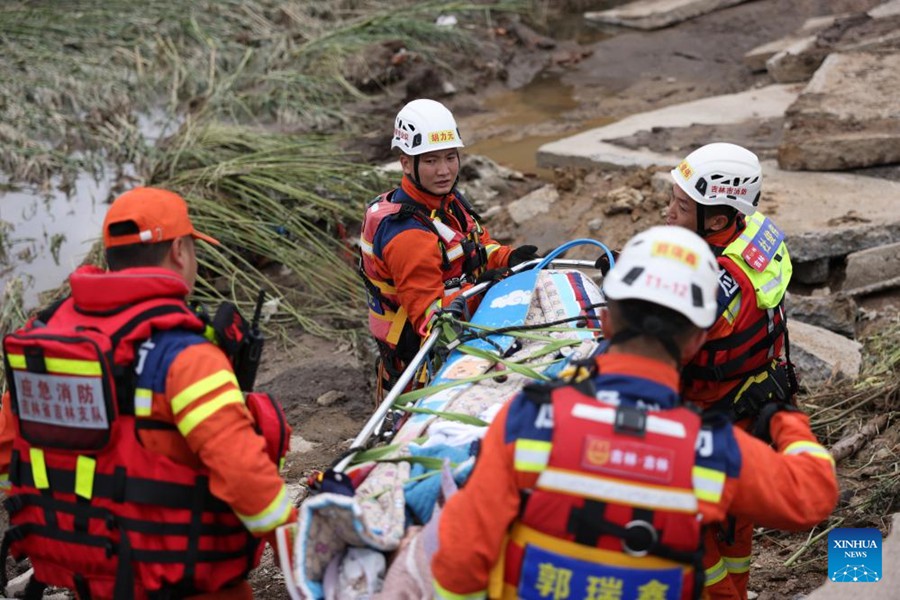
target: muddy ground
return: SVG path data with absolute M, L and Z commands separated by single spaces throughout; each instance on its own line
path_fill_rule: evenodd
M 873 0 L 757 0 L 656 32 L 613 30 L 585 34 L 600 41 L 558 40 L 555 48 L 543 48 L 514 23 L 501 23 L 483 36 L 484 49 L 478 55 L 455 61 L 457 72 L 437 75 L 428 65 L 419 65 L 390 87 L 388 95 L 368 102 L 366 110 L 383 110 L 386 132 L 398 97 L 433 96 L 445 101 L 459 116 L 461 133 L 469 146 L 491 144 L 493 159 L 504 164 L 504 147 L 509 148 L 510 166 L 519 168 L 517 152 L 536 139 L 551 139 L 634 113 L 707 96 L 735 92 L 770 82 L 766 74 L 752 74 L 740 61 L 745 51 L 796 30 L 809 16 L 864 10 L 878 3 Z M 330 341 L 299 336 L 294 347 L 268 347 L 259 387 L 274 394 L 284 404 L 296 435 L 305 441 L 290 454 L 286 474 L 290 481 L 302 481 L 314 469 L 326 468 L 347 447 L 373 409 L 372 355 Z M 551 213 L 517 226 L 504 210 L 488 220 L 488 227 L 507 244 L 534 243 L 544 250 L 575 237 L 595 237 L 616 248 L 637 231 L 661 222 L 666 196 L 649 188 L 651 171 L 632 169 L 542 172 L 525 168 L 527 179 L 493 201 L 501 206 L 549 179 L 562 194 Z M 825 577 L 825 564 L 801 560 L 789 569 L 782 562 L 802 545 L 808 535 L 759 532 L 750 587 L 763 599 L 794 598 L 821 584 Z M 567 90 L 566 109 L 553 118 L 535 121 L 525 114 L 520 120 L 506 112 L 504 99 L 536 78 L 549 77 Z M 842 469 L 845 502 L 850 502 L 856 490 L 871 486 L 862 467 L 879 451 L 896 446 L 900 432 L 895 424 L 885 437 Z M 649 199 L 634 213 L 604 214 L 608 192 L 623 186 L 637 189 Z M 727 138 L 729 132 L 697 129 L 692 136 L 665 135 L 654 139 L 653 144 L 683 154 L 716 136 Z M 259 598 L 274 599 L 288 597 L 277 573 L 267 561 L 254 575 L 252 582 Z M 766 157 L 778 143 L 781 122 L 771 122 L 750 133 L 757 150 Z M 372 131 L 367 149 L 371 160 L 386 158 L 386 134 Z M 896 306 L 893 295 L 869 300 L 880 307 Z M 449 81 L 459 91 L 453 96 L 441 94 L 442 81 Z M 601 8 L 600 3 L 577 2 L 579 11 Z M 316 401 L 329 391 L 333 402 L 325 406 Z

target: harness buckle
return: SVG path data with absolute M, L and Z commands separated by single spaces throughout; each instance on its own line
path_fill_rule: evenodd
M 623 551 L 627 554 L 634 557 L 641 557 L 646 556 L 649 552 L 658 542 L 658 532 L 651 524 L 643 520 L 633 520 L 625 525 L 625 534 L 622 538 L 621 542 Z

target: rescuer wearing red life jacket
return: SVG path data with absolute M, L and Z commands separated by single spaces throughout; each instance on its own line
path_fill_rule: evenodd
M 399 150 L 403 174 L 400 186 L 380 196 L 370 203 L 364 217 L 360 240 L 361 254 L 360 270 L 367 289 L 369 306 L 368 318 L 369 328 L 378 345 L 380 353 L 379 380 L 389 388 L 416 353 L 434 316 L 486 272 L 511 267 L 537 257 L 535 246 L 522 246 L 513 250 L 492 239 L 468 201 L 456 187 L 460 165 L 459 150 L 463 145 L 454 116 L 443 104 L 429 99 L 417 99 L 406 104 L 396 116 L 391 147 Z
M 700 598 L 704 588 L 701 527 L 735 513 L 769 527 L 793 529 L 807 528 L 827 517 L 835 505 L 838 492 L 833 460 L 811 432 L 807 417 L 788 404 L 769 402 L 757 422 L 757 434 L 772 441 L 775 448 L 732 425 L 728 418 L 714 413 L 707 419 L 680 403 L 679 366 L 705 343 L 705 330 L 715 319 L 719 266 L 705 242 L 692 232 L 676 227 L 654 227 L 631 238 L 602 284 L 609 305 L 600 315 L 609 348 L 571 380 L 528 387 L 501 410 L 489 427 L 470 480 L 446 502 L 439 523 L 439 545 L 432 562 L 436 596 L 444 599 L 475 598 L 574 599 L 617 598 L 623 600 Z
M 674 180 L 673 195 L 667 214 L 667 224 L 680 226 L 696 232 L 708 242 L 720 265 L 717 317 L 702 348 L 683 370 L 683 398 L 706 411 L 715 410 L 728 414 L 741 428 L 750 428 L 763 405 L 773 400 L 788 402 L 796 391 L 796 382 L 791 365 L 784 359 L 787 334 L 783 300 L 793 269 L 782 231 L 757 209 L 761 193 L 762 171 L 757 156 L 745 148 L 730 143 L 710 143 L 689 154 L 671 173 Z M 712 528 L 707 532 L 705 566 L 707 574 L 707 592 L 714 600 L 746 600 L 752 544 L 753 523 L 745 520 L 733 520 L 724 526 Z
M 185 201 L 172 191 L 139 187 L 118 197 L 108 210 L 102 229 L 109 271 L 86 265 L 70 275 L 71 295 L 30 320 L 25 327 L 4 338 L 4 360 L 10 392 L 3 400 L 0 439 L 0 469 L 6 476 L 10 528 L 5 534 L 1 556 L 30 557 L 35 572 L 25 595 L 38 598 L 46 585 L 73 589 L 79 598 L 252 598 L 246 574 L 258 564 L 264 541 L 274 539 L 274 529 L 296 519 L 296 512 L 276 464 L 286 451 L 287 423 L 272 434 L 252 393 L 245 400 L 226 354 L 203 336 L 206 325 L 185 303 L 197 275 L 196 239 L 215 245 L 218 241 L 193 229 Z

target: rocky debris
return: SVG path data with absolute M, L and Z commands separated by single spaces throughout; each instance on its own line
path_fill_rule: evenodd
M 794 104 L 788 110 L 785 134 L 778 155 L 779 166 L 788 170 L 839 170 L 900 162 L 900 113 L 897 109 L 896 90 L 900 88 L 900 52 L 890 54 L 867 52 L 830 54 Z
M 791 83 L 807 81 L 821 64 L 824 59 L 826 52 L 819 47 L 815 36 L 809 36 L 794 41 L 771 57 L 765 63 L 766 69 L 775 81 L 779 83 Z
M 868 15 L 873 18 L 882 18 L 891 16 L 900 15 L 900 0 L 891 0 L 875 7 L 867 12 Z
M 825 294 L 813 296 L 804 296 L 788 293 L 785 302 L 786 311 L 788 316 L 788 328 L 790 329 L 795 319 L 802 322 L 820 327 L 847 337 L 854 338 L 856 334 L 855 326 L 858 316 L 858 307 L 853 298 L 842 294 Z
M 316 400 L 317 405 L 325 407 L 330 406 L 339 401 L 343 400 L 345 396 L 344 392 L 336 390 L 331 390 L 319 396 Z
M 604 209 L 604 214 L 608 216 L 624 213 L 630 213 L 644 200 L 644 196 L 639 190 L 629 187 L 620 187 L 610 191 L 606 196 L 606 201 L 607 205 Z
M 559 198 L 559 193 L 554 185 L 546 185 L 533 191 L 521 198 L 510 203 L 507 207 L 510 216 L 515 223 L 520 225 L 531 220 L 539 215 L 549 212 L 551 207 Z
M 880 291 L 894 287 L 900 287 L 900 243 L 894 243 L 852 253 L 847 256 L 846 277 L 841 288 L 846 295 L 857 296 Z
M 494 200 L 499 196 L 507 196 L 511 190 L 511 182 L 522 182 L 525 178 L 521 173 L 500 165 L 489 158 L 484 156 L 463 153 L 459 175 L 459 188 L 477 211 L 484 212 L 494 205 Z
M 817 387 L 834 378 L 847 378 L 852 380 L 858 377 L 862 361 L 861 352 L 861 344 L 820 327 L 796 320 L 792 320 L 789 325 L 791 359 L 797 370 L 801 385 L 808 387 Z
M 639 0 L 617 8 L 601 11 L 586 12 L 583 17 L 590 22 L 624 26 L 638 29 L 649 30 L 662 28 L 718 10 L 743 3 L 748 0 Z
M 768 42 L 757 47 L 745 54 L 743 60 L 745 65 L 755 72 L 765 71 L 767 67 L 767 61 L 778 53 L 786 50 L 799 41 L 811 37 L 815 40 L 815 34 L 831 25 L 838 19 L 849 15 L 845 13 L 838 15 L 828 15 L 809 19 L 793 34 L 780 39 Z
M 891 521 L 892 525 L 890 534 L 885 538 L 881 548 L 882 567 L 881 572 L 883 578 L 879 583 L 856 585 L 844 583 L 834 583 L 829 580 L 821 587 L 804 596 L 804 600 L 846 600 L 848 596 L 848 585 L 860 588 L 859 592 L 853 591 L 852 597 L 868 600 L 894 600 L 897 596 L 897 591 L 900 587 L 900 513 L 894 513 Z

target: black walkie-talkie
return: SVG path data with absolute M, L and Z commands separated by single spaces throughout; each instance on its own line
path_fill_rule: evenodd
M 265 297 L 265 291 L 261 289 L 258 296 L 252 320 L 244 341 L 240 346 L 234 364 L 235 373 L 241 390 L 245 392 L 252 392 L 261 358 L 264 344 L 264 337 L 259 327 L 261 312 Z

